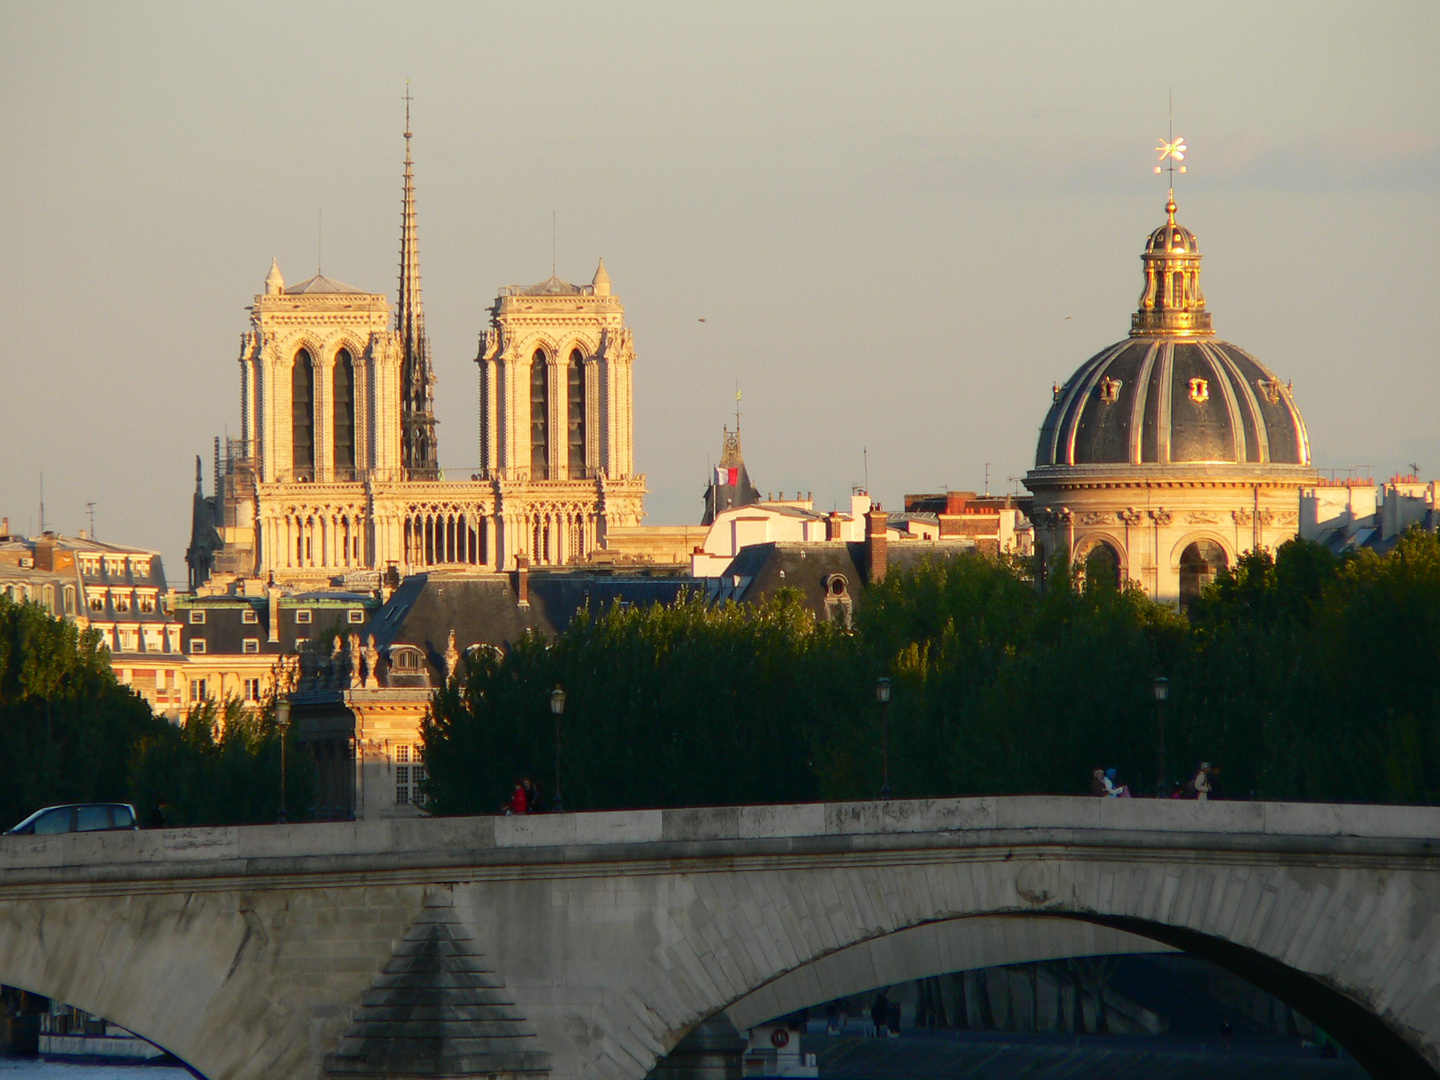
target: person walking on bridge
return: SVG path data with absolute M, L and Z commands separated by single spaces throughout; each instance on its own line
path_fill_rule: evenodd
M 1196 799 L 1203 802 L 1207 801 L 1211 791 L 1210 774 L 1212 768 L 1210 762 L 1202 762 L 1192 782 Z

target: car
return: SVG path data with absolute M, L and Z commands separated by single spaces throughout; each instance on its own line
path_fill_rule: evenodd
M 134 806 L 124 803 L 84 803 L 48 807 L 37 811 L 6 832 L 5 835 L 50 835 L 81 832 L 127 830 L 138 829 Z

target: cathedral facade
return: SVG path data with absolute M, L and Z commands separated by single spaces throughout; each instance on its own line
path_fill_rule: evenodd
M 368 583 L 379 573 L 451 568 L 494 571 L 583 561 L 614 525 L 637 525 L 643 513 L 644 477 L 633 474 L 632 393 L 633 339 L 602 262 L 588 287 L 552 278 L 533 288 L 502 288 L 492 308 L 480 351 L 480 469 L 467 480 L 449 480 L 440 473 L 433 402 L 434 376 L 422 305 L 410 131 L 407 118 L 399 286 L 393 318 L 387 297 L 348 286 L 320 274 L 289 287 L 273 262 L 262 294 L 255 296 L 240 351 L 241 434 L 216 453 L 216 494 L 197 498 L 188 561 L 192 590 L 219 573 L 303 587 Z

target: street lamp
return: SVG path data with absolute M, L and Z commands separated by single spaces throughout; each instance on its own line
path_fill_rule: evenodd
M 1153 690 L 1157 721 L 1158 738 L 1157 757 L 1157 797 L 1163 797 L 1168 794 L 1165 771 L 1165 723 L 1164 712 L 1170 689 L 1169 679 L 1162 674 L 1153 679 Z
M 555 722 L 555 759 L 554 792 L 552 807 L 554 812 L 563 812 L 560 778 L 561 774 L 561 726 L 566 700 L 566 695 L 563 689 L 557 685 L 550 694 L 550 706 Z
M 288 824 L 286 804 L 286 738 L 290 722 L 291 704 L 287 699 L 279 698 L 276 704 L 276 721 L 280 734 L 280 788 L 277 824 Z
M 891 801 L 891 790 L 888 780 L 888 718 L 891 695 L 891 680 L 883 676 L 877 679 L 875 685 L 875 696 L 882 709 L 882 787 L 880 795 L 882 801 Z

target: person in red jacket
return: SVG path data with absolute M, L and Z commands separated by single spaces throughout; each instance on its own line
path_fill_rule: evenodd
M 514 785 L 514 789 L 511 797 L 504 809 L 505 815 L 525 814 L 528 809 L 528 801 L 526 792 L 522 783 L 518 779 Z

